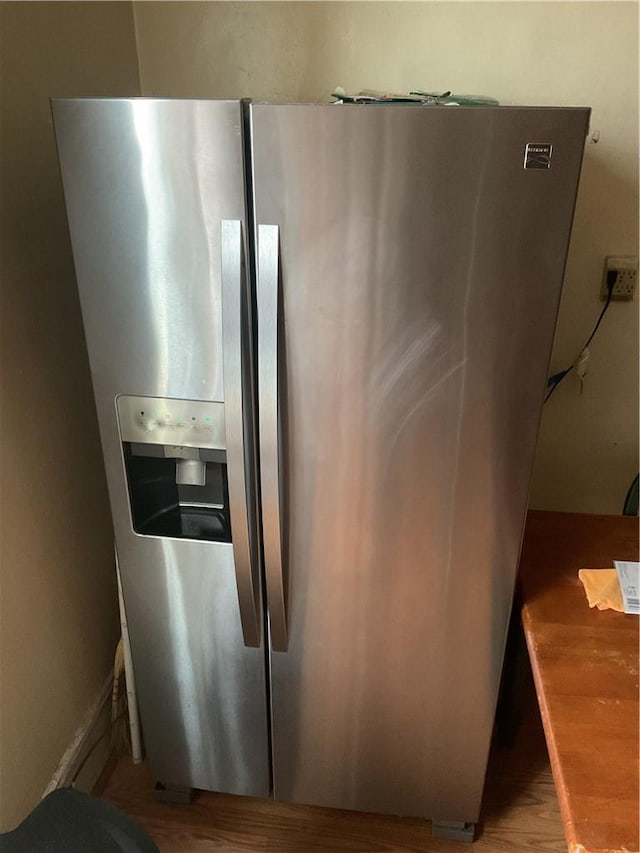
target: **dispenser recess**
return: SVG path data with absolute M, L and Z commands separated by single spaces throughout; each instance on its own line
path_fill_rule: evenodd
M 133 528 L 140 535 L 226 542 L 232 542 L 229 510 L 226 455 L 224 435 L 224 407 L 223 403 L 143 397 L 119 396 L 116 401 Z

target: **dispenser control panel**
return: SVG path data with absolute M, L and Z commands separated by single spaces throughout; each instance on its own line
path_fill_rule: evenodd
M 121 438 L 123 442 L 141 443 L 217 449 L 225 450 L 225 435 L 224 404 L 220 402 L 212 402 L 122 395 L 116 398 L 116 404 Z

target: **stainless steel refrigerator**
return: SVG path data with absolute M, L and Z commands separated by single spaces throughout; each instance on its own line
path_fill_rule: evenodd
M 589 109 L 248 104 L 213 100 L 55 100 L 55 126 L 149 764 L 158 782 L 335 807 L 433 818 L 439 831 L 468 834 L 479 813 L 538 428 L 588 121 Z

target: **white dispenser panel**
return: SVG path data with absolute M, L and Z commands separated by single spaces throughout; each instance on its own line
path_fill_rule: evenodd
M 216 449 L 225 450 L 225 431 L 224 404 L 219 402 L 196 401 L 164 398 L 122 395 L 116 398 L 116 404 L 121 438 L 123 442 L 155 444 Z

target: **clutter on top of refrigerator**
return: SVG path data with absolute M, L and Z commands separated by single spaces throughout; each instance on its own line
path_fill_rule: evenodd
M 450 91 L 446 91 L 440 94 L 425 92 L 420 90 L 412 91 L 407 94 L 399 94 L 365 89 L 353 94 L 347 94 L 343 87 L 337 86 L 331 96 L 336 98 L 335 104 L 356 103 L 374 103 L 378 104 L 383 103 L 403 104 L 412 103 L 423 105 L 493 106 L 499 106 L 499 101 L 491 97 L 478 95 L 455 95 Z

